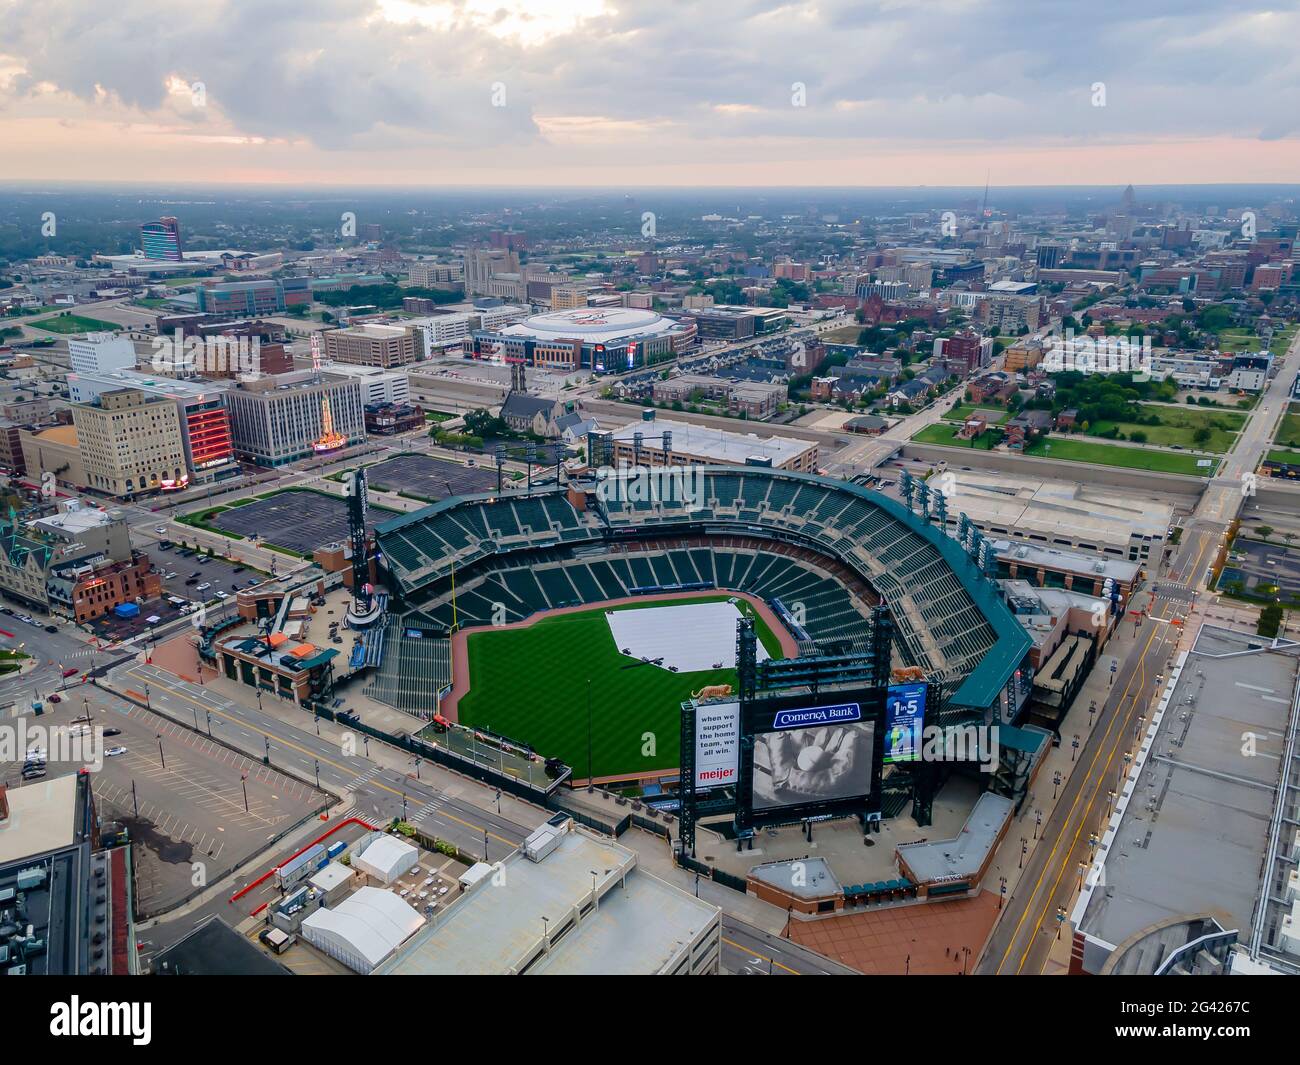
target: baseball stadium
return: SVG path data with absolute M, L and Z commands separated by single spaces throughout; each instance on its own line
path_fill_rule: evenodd
M 515 493 L 456 496 L 375 526 L 378 561 L 391 595 L 384 660 L 368 691 L 375 698 L 421 718 L 442 717 L 513 740 L 574 767 L 576 778 L 621 781 L 662 776 L 679 765 L 679 706 L 693 696 L 729 690 L 735 682 L 737 620 L 752 618 L 763 656 L 776 659 L 851 653 L 867 647 L 871 608 L 884 602 L 893 616 L 896 664 L 917 667 L 947 692 L 944 712 L 956 721 L 1003 712 L 1030 641 L 970 552 L 926 516 L 856 483 L 763 467 L 692 467 L 699 489 L 689 501 L 605 493 L 597 480 Z

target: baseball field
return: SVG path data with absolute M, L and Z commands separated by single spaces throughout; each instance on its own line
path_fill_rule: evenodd
M 674 672 L 620 652 L 605 614 L 610 610 L 639 610 L 682 605 L 683 599 L 655 599 L 546 615 L 525 625 L 468 632 L 469 688 L 457 701 L 458 722 L 489 730 L 530 745 L 546 757 L 561 757 L 581 780 L 588 776 L 588 698 L 590 702 L 590 757 L 592 774 L 597 778 L 646 774 L 679 766 L 680 703 L 707 685 L 736 684 L 735 668 Z M 757 635 L 770 657 L 783 657 L 781 641 L 767 620 L 755 613 Z M 725 602 L 735 597 L 722 594 L 689 599 L 692 604 Z M 754 614 L 753 606 L 736 598 L 738 609 Z M 724 635 L 734 646 L 734 628 Z

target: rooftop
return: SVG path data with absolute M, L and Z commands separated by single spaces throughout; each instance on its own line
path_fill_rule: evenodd
M 536 863 L 519 850 L 505 860 L 501 876 L 484 877 L 412 939 L 377 971 L 387 974 L 502 974 L 522 971 L 577 974 L 655 973 L 717 917 L 718 909 L 637 869 L 635 852 L 576 827 L 562 835 L 556 848 Z M 591 903 L 594 890 L 599 906 L 570 930 L 571 918 Z M 549 954 L 538 959 L 545 933 L 551 941 Z
M 745 434 L 668 419 L 657 418 L 652 421 L 634 421 L 612 432 L 616 440 L 631 443 L 636 433 L 642 433 L 646 447 L 655 449 L 660 433 L 672 432 L 672 452 L 692 455 L 727 464 L 742 465 L 748 458 L 756 456 L 771 460 L 773 466 L 778 466 L 800 455 L 815 445 L 808 441 L 782 436 L 760 437 L 755 434 Z
M 1287 644 L 1275 649 L 1260 637 L 1207 626 L 1201 630 L 1191 651 L 1181 654 L 1123 788 L 1071 920 L 1089 940 L 1112 948 L 1146 927 L 1183 915 L 1209 913 L 1226 929 L 1240 929 L 1243 943 L 1249 940 L 1258 905 L 1265 906 L 1263 942 L 1270 943 L 1280 920 L 1275 892 L 1267 890 L 1274 873 L 1263 876 L 1277 810 L 1279 774 L 1297 695 L 1297 645 Z M 1285 794 L 1283 815 L 1295 818 L 1296 796 Z M 1255 758 L 1246 755 L 1244 736 L 1253 736 Z

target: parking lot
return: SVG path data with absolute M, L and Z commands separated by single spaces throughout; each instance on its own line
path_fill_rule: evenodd
M 24 720 L 32 724 L 73 726 L 88 717 L 91 724 L 104 729 L 102 767 L 93 773 L 92 787 L 102 819 L 123 822 L 137 845 L 137 884 L 139 912 L 153 915 L 178 904 L 201 886 L 196 881 L 211 883 L 324 805 L 329 798 L 311 787 L 163 717 L 99 689 L 86 687 L 60 705 L 58 712 Z M 79 770 L 83 763 L 53 761 L 60 749 L 51 743 L 47 773 L 51 777 Z M 16 785 L 21 777 L 22 763 L 0 764 L 0 778 Z M 3 722 L 13 728 L 17 718 Z
M 376 489 L 413 494 L 435 501 L 454 495 L 481 493 L 496 490 L 497 479 L 494 461 L 487 465 L 470 467 L 454 462 L 426 455 L 404 454 L 366 468 L 367 484 Z
M 1300 548 L 1248 539 L 1243 536 L 1234 541 L 1232 559 L 1224 568 L 1218 584 L 1219 589 L 1233 590 L 1229 587 L 1240 582 L 1241 591 L 1257 595 L 1278 595 L 1284 600 L 1300 599 Z M 1260 586 L 1279 589 L 1276 593 L 1262 590 Z
M 311 491 L 287 491 L 216 514 L 211 520 L 213 527 L 249 538 L 259 537 L 264 542 L 288 549 L 306 557 L 322 545 L 344 541 L 347 537 L 347 521 L 346 502 L 342 499 Z M 368 527 L 395 515 L 389 510 L 371 506 Z

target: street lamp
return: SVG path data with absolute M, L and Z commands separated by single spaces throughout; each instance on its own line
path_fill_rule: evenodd
M 156 737 L 160 754 L 160 760 L 162 768 L 165 769 L 165 757 L 163 752 L 162 739 L 161 733 L 157 733 Z
M 1054 792 L 1053 796 L 1054 800 L 1058 797 L 1058 792 L 1062 779 L 1060 771 L 1055 771 L 1053 776 Z
M 1021 853 L 1020 857 L 1019 868 L 1023 870 L 1023 863 L 1028 849 L 1027 845 L 1028 841 L 1025 837 L 1021 837 Z

